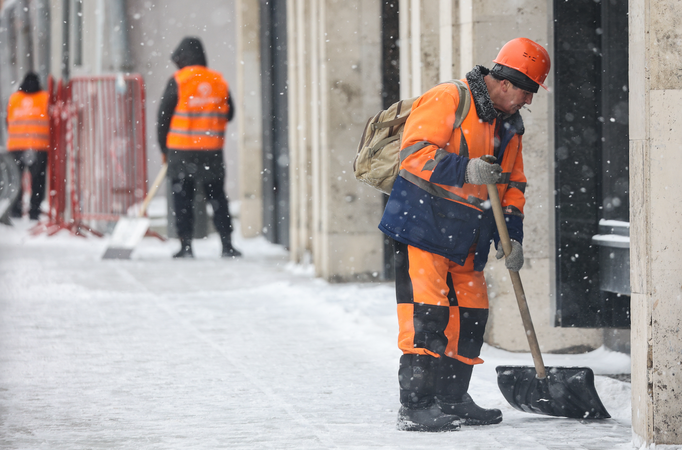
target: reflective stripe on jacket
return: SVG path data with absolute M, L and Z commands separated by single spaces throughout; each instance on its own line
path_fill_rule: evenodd
M 8 104 L 7 114 L 8 134 L 7 147 L 9 151 L 32 149 L 40 151 L 47 151 L 50 147 L 50 124 L 48 112 L 49 95 L 45 90 L 33 93 L 26 93 L 22 91 L 17 91 L 11 95 Z
M 510 237 L 520 242 L 523 238 L 522 220 L 525 203 L 524 193 L 526 180 L 523 170 L 521 135 L 523 131 L 522 121 L 518 113 L 510 117 L 482 120 L 478 115 L 477 109 L 472 106 L 460 129 L 453 129 L 455 111 L 459 103 L 459 96 L 456 86 L 442 83 L 428 91 L 414 104 L 405 126 L 401 156 L 401 171 L 389 198 L 379 228 L 387 235 L 398 241 L 446 257 L 462 266 L 471 251 L 475 252 L 474 269 L 480 271 L 485 267 L 491 242 L 498 240 L 492 212 L 487 203 L 487 187 L 465 183 L 466 167 L 470 158 L 477 158 L 483 155 L 494 155 L 503 170 L 503 180 L 497 186 L 506 216 Z M 495 155 L 495 133 L 497 125 L 499 145 Z M 472 93 L 472 103 L 482 100 Z
M 178 87 L 178 102 L 171 120 L 169 132 L 167 136 L 167 148 L 178 150 L 222 150 L 228 115 L 228 85 L 220 73 L 202 66 L 194 65 L 178 70 L 174 76 Z

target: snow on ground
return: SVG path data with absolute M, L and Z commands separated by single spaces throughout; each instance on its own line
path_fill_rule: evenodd
M 496 385 L 496 365 L 532 365 L 530 354 L 514 354 L 485 346 L 482 357 L 487 362 L 475 369 L 470 393 L 481 406 L 502 408 L 505 421 L 490 427 L 466 427 L 452 433 L 407 433 L 394 429 L 398 405 L 397 367 L 400 354 L 396 346 L 397 331 L 392 283 L 329 284 L 312 276 L 312 268 L 292 265 L 285 250 L 260 238 L 245 240 L 235 233 L 235 244 L 246 256 L 239 260 L 221 260 L 217 235 L 195 242 L 195 260 L 171 260 L 178 242 L 144 238 L 129 260 L 101 260 L 108 238 L 76 237 L 63 230 L 54 236 L 29 234 L 32 224 L 23 219 L 11 227 L 0 224 L 0 447 L 10 449 L 406 449 L 631 449 L 630 384 L 605 376 L 596 376 L 596 389 L 613 419 L 588 421 L 548 417 L 520 412 L 508 405 Z M 630 357 L 601 348 L 585 355 L 544 355 L 547 366 L 589 366 L 598 374 L 629 373 Z

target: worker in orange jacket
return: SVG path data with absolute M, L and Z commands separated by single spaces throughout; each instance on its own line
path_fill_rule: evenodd
M 168 164 L 167 176 L 171 179 L 171 194 L 174 205 L 177 233 L 182 246 L 174 258 L 193 258 L 192 241 L 194 226 L 193 205 L 195 191 L 199 182 L 213 210 L 213 221 L 222 241 L 222 256 L 232 258 L 241 256 L 241 252 L 234 248 L 231 238 L 232 226 L 227 197 L 224 190 L 225 165 L 223 155 L 224 138 L 227 124 L 234 117 L 234 108 L 229 91 L 229 86 L 220 73 L 208 68 L 202 43 L 197 37 L 185 37 L 170 57 L 179 69 L 168 82 L 159 106 L 157 127 L 158 139 L 164 159 Z
M 451 83 L 436 85 L 417 100 L 405 125 L 401 151 L 401 169 L 386 206 L 379 228 L 394 240 L 395 250 L 397 308 L 399 323 L 399 347 L 403 353 L 400 361 L 399 378 L 401 408 L 398 417 L 398 427 L 405 430 L 438 431 L 459 429 L 460 424 L 479 425 L 499 423 L 502 419 L 501 410 L 479 407 L 467 393 L 474 366 L 483 362 L 479 357 L 488 315 L 488 296 L 483 270 L 486 264 L 491 242 L 498 246 L 497 259 L 504 256 L 488 201 L 486 184 L 497 184 L 512 243 L 512 252 L 506 259 L 506 267 L 517 272 L 523 265 L 523 221 L 526 179 L 523 168 L 522 148 L 523 122 L 518 110 L 531 102 L 550 70 L 550 59 L 546 49 L 529 39 L 517 38 L 502 46 L 491 70 L 479 65 L 465 76 L 472 105 L 460 128 L 454 128 L 455 112 L 461 100 L 457 87 Z
M 37 74 L 33 72 L 27 73 L 18 90 L 10 96 L 7 109 L 7 128 L 8 132 L 7 147 L 22 175 L 27 168 L 31 178 L 31 194 L 29 212 L 29 219 L 34 220 L 39 220 L 40 208 L 45 193 L 48 152 L 50 148 L 50 124 L 48 111 L 49 105 L 49 93 L 41 89 L 39 78 Z M 17 187 L 18 196 L 10 208 L 10 217 L 22 218 L 22 207 L 23 189 L 21 181 Z

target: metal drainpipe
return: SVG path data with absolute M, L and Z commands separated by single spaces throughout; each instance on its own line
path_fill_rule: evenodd
M 117 72 L 128 72 L 133 68 L 128 35 L 128 27 L 126 0 L 107 1 L 110 35 L 110 45 L 112 58 L 111 61 L 113 70 Z
M 45 90 L 47 87 L 47 79 L 51 72 L 51 60 L 50 56 L 51 46 L 51 16 L 49 0 L 31 0 L 30 9 L 30 19 L 33 26 L 34 34 L 34 67 L 40 78 L 41 85 Z

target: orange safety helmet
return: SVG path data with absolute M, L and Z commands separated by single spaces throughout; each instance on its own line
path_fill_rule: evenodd
M 535 93 L 538 91 L 538 86 L 548 89 L 544 84 L 551 66 L 549 54 L 542 46 L 527 38 L 516 38 L 506 43 L 500 50 L 497 56 L 493 61 L 495 64 L 491 72 L 500 77 L 508 80 L 517 87 Z

